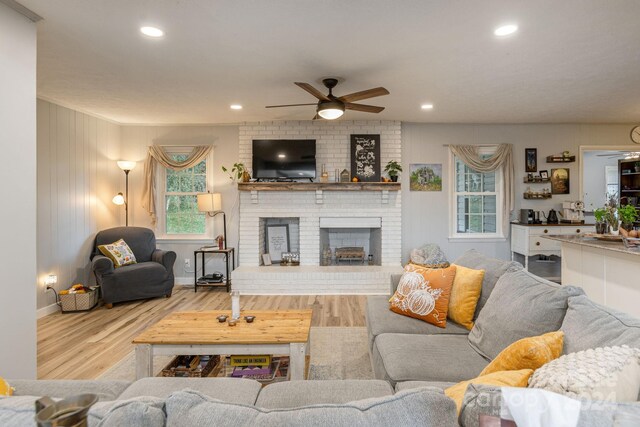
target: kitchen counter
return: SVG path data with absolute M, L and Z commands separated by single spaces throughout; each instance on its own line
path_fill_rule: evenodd
M 605 241 L 582 235 L 549 235 L 542 237 L 552 240 L 567 243 L 586 246 L 594 248 L 630 254 L 640 256 L 640 249 L 634 248 L 632 249 L 626 248 L 622 240 L 618 241 Z
M 559 235 L 549 234 L 542 238 L 561 244 L 561 284 L 581 287 L 593 301 L 631 314 L 640 318 L 640 283 L 638 279 L 640 275 L 640 249 L 627 249 L 622 241 L 617 242 L 603 241 L 581 235 Z

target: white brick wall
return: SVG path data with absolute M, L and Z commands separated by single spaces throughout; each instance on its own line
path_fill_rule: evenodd
M 350 134 L 380 134 L 381 140 L 381 168 L 383 169 L 388 161 L 395 160 L 401 163 L 401 121 L 328 121 L 319 120 L 315 121 L 282 121 L 251 123 L 245 123 L 239 126 L 239 161 L 251 169 L 252 161 L 252 139 L 316 139 L 316 174 L 319 178 L 324 163 L 329 176 L 329 180 L 333 182 L 336 168 L 340 171 L 344 169 L 350 170 Z
M 317 203 L 316 191 L 303 192 L 295 191 L 279 192 L 259 191 L 256 193 L 240 192 L 239 267 L 232 274 L 234 288 L 247 293 L 279 294 L 284 293 L 384 293 L 388 291 L 389 275 L 399 269 L 401 264 L 401 194 L 397 191 L 388 192 L 388 202 L 380 191 L 324 191 L 321 195 L 321 203 Z M 341 121 L 337 122 L 319 121 L 273 122 L 247 123 L 240 126 L 240 161 L 250 167 L 252 160 L 252 139 L 315 139 L 317 172 L 319 177 L 323 163 L 332 181 L 335 169 L 350 169 L 349 149 L 351 134 L 381 134 L 381 162 L 382 168 L 390 160 L 401 162 L 401 126 L 399 121 Z M 320 217 L 373 217 L 382 219 L 381 242 L 381 267 L 319 267 L 320 253 Z M 259 267 L 261 250 L 264 246 L 264 232 L 259 225 L 266 218 L 299 218 L 299 246 L 301 266 L 293 268 L 279 267 Z

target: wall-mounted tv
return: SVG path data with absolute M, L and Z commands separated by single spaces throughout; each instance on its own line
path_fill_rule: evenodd
M 312 179 L 316 177 L 316 140 L 253 140 L 253 160 L 252 165 L 253 173 L 253 177 L 257 179 Z

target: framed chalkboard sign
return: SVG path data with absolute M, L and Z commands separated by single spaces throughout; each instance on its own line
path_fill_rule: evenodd
M 351 170 L 352 176 L 358 177 L 361 182 L 379 182 L 381 177 L 380 142 L 380 135 L 351 135 Z

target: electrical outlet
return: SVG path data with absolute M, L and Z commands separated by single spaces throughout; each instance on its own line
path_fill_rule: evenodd
M 49 292 L 49 291 L 54 289 L 52 285 L 47 285 L 45 289 L 45 293 Z
M 190 268 L 191 266 L 191 262 L 189 258 L 185 258 L 184 261 L 184 268 Z

